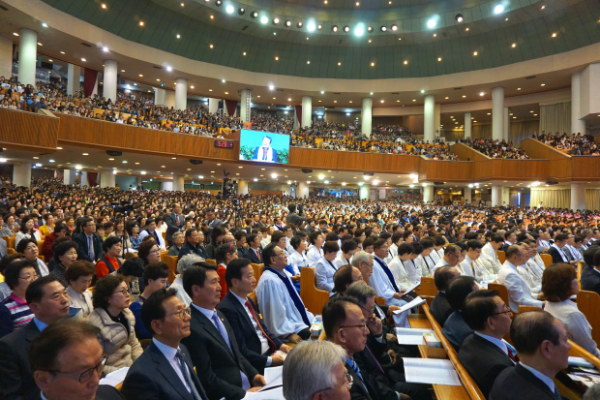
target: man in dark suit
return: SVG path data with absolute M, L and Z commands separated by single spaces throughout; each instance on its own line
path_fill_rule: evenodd
M 207 260 L 208 256 L 206 250 L 202 245 L 203 233 L 195 228 L 192 228 L 185 231 L 185 242 L 182 246 L 180 250 L 178 255 L 179 259 L 183 258 L 186 254 L 195 254 Z
M 40 399 L 40 390 L 35 383 L 29 360 L 29 350 L 33 342 L 45 328 L 49 324 L 67 316 L 69 312 L 69 299 L 65 289 L 55 276 L 46 276 L 33 281 L 28 287 L 26 293 L 26 300 L 35 318 L 24 327 L 16 330 L 0 339 L 0 399 Z
M 94 263 L 99 259 L 103 252 L 102 247 L 102 240 L 96 233 L 96 226 L 94 220 L 91 218 L 86 218 L 82 221 L 81 228 L 82 232 L 75 235 L 74 234 L 73 241 L 79 245 L 77 251 L 79 260 L 85 260 Z
M 252 263 L 259 264 L 263 264 L 262 255 L 262 251 L 260 246 L 261 238 L 259 234 L 255 233 L 251 233 L 247 238 L 248 248 L 246 252 L 246 256 Z
M 262 145 L 255 148 L 252 158 L 252 160 L 258 161 L 269 162 L 277 162 L 277 151 L 271 147 L 272 139 L 267 135 L 265 135 L 262 140 Z
M 568 235 L 560 233 L 555 236 L 555 241 L 553 245 L 549 248 L 548 253 L 552 258 L 553 263 L 566 263 L 575 264 L 576 262 L 575 260 L 571 260 L 565 248 L 568 239 Z
M 510 332 L 511 340 L 518 353 L 520 361 L 516 367 L 506 368 L 496 379 L 489 396 L 490 400 L 553 400 L 562 399 L 554 383 L 555 374 L 568 367 L 568 361 L 570 346 L 565 330 L 561 322 L 545 311 L 531 311 L 517 314 L 513 320 Z
M 72 319 L 63 319 L 50 324 L 34 341 L 30 350 L 31 369 L 34 374 L 35 382 L 46 400 L 73 400 L 83 398 L 93 398 L 97 400 L 122 400 L 121 394 L 111 385 L 99 385 L 106 357 L 98 338 L 100 329 L 88 323 Z M 72 378 L 79 375 L 79 379 Z
M 181 206 L 178 202 L 172 205 L 172 212 L 165 215 L 164 221 L 167 226 L 166 239 L 169 245 L 172 245 L 172 235 L 176 232 L 181 230 L 181 227 L 185 227 L 185 220 L 181 212 Z
M 191 317 L 183 302 L 176 295 L 177 289 L 161 289 L 152 293 L 142 306 L 141 317 L 144 326 L 153 337 L 151 344 L 130 368 L 123 384 L 122 392 L 127 400 L 148 399 L 195 400 L 209 400 L 199 379 L 194 371 L 192 362 L 189 352 L 185 346 L 180 343 L 181 339 L 190 335 L 190 323 Z
M 455 267 L 445 266 L 447 267 L 442 267 L 435 271 L 434 276 L 434 281 L 439 293 L 433 299 L 430 306 L 430 311 L 440 326 L 443 327 L 446 321 L 453 311 L 448 302 L 446 295 L 446 291 L 451 281 L 461 275 Z
M 588 250 L 590 253 L 594 252 L 593 258 L 593 262 L 590 264 L 586 263 L 585 267 L 582 273 L 581 280 L 581 285 L 583 290 L 595 291 L 600 295 L 600 253 L 597 246 L 593 246 L 584 253 L 584 257 L 588 254 Z
M 278 349 L 284 353 L 289 353 L 290 348 L 269 331 L 256 309 L 256 304 L 247 296 L 255 289 L 257 280 L 254 275 L 254 271 L 248 259 L 241 258 L 231 261 L 227 266 L 225 277 L 229 290 L 217 308 L 224 315 L 235 334 L 236 340 L 241 353 L 259 373 L 263 375 L 265 367 L 275 367 L 283 364 L 284 359 L 281 355 L 276 353 Z
M 264 379 L 240 352 L 234 333 L 229 324 L 224 317 L 216 308 L 220 300 L 221 286 L 216 266 L 203 262 L 200 266 L 194 266 L 186 270 L 183 275 L 183 287 L 192 300 L 191 308 L 192 312 L 191 329 L 191 335 L 182 340 L 189 350 L 197 373 L 210 399 L 219 399 L 224 397 L 228 400 L 239 400 L 245 397 L 247 391 L 255 391 L 266 384 Z
M 464 318 L 467 323 L 475 332 L 466 338 L 458 353 L 459 359 L 486 398 L 488 398 L 495 379 L 506 368 L 516 366 L 516 361 L 512 351 L 502 339 L 510 330 L 512 319 L 512 313 L 495 291 L 491 290 L 481 290 L 470 293 L 467 297 L 463 313 Z
M 504 236 L 505 240 L 503 244 L 500 249 L 502 251 L 506 252 L 508 248 L 509 247 L 517 243 L 517 234 L 515 230 L 510 230 L 512 231 L 507 231 Z

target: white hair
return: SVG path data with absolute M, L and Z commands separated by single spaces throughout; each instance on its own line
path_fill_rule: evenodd
M 283 385 L 283 393 L 286 400 L 309 400 L 311 396 L 321 391 L 334 388 L 336 385 L 335 377 L 333 372 L 336 367 L 343 363 L 346 356 L 345 350 L 340 346 L 328 341 L 316 341 L 312 342 L 302 342 L 296 345 L 287 357 L 283 367 L 282 377 Z
M 192 253 L 191 253 L 184 256 L 178 260 L 177 267 L 177 271 L 179 274 L 183 274 L 185 270 L 186 270 L 190 267 L 196 263 L 205 261 L 205 259 L 196 254 Z
M 360 251 L 358 252 L 357 252 L 353 255 L 351 263 L 353 266 L 358 268 L 361 262 L 368 264 L 372 264 L 373 260 L 373 255 L 368 253 L 364 251 Z

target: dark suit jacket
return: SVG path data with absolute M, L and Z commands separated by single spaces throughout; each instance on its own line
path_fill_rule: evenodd
M 377 362 L 372 354 L 366 349 L 361 352 L 354 354 L 354 360 L 359 368 L 366 385 L 369 389 L 369 394 L 373 399 L 386 400 L 398 400 L 398 396 L 393 388 L 394 382 L 391 381 L 385 373 L 382 373 L 376 363 Z
M 556 248 L 552 247 L 550 247 L 547 253 L 548 254 L 552 256 L 552 260 L 553 264 L 556 263 L 562 263 L 564 262 L 560 254 Z
M 594 291 L 600 294 L 600 272 L 594 270 L 594 268 L 588 265 L 586 265 L 582 273 L 581 280 L 582 289 L 585 290 Z
M 40 334 L 35 322 L 31 321 L 25 327 L 18 329 L 3 337 L 0 341 L 0 399 L 14 399 L 35 400 L 40 399 L 40 391 L 35 382 L 30 368 L 29 357 L 29 350 L 32 343 Z
M 374 393 L 375 389 L 370 385 L 368 381 L 364 384 L 363 384 L 358 376 L 350 366 L 345 362 L 346 371 L 352 376 L 353 380 L 353 384 L 350 391 L 351 396 L 351 400 L 369 400 L 378 399 L 378 397 L 371 397 L 369 390 L 369 386 Z
M 443 327 L 442 332 L 447 339 L 457 352 L 459 351 L 464 341 L 474 331 L 466 323 L 461 313 L 455 310 L 447 320 Z
M 261 375 L 263 373 L 267 360 L 268 356 L 261 353 L 261 344 L 251 321 L 245 309 L 240 302 L 230 290 L 221 301 L 217 308 L 223 313 L 235 334 L 236 340 L 241 353 Z M 270 332 L 264 324 L 255 304 L 249 299 L 265 333 L 275 344 L 278 350 L 283 342 Z
M 453 311 L 450 306 L 446 298 L 446 294 L 442 292 L 438 292 L 438 294 L 434 298 L 431 303 L 430 310 L 432 314 L 441 327 L 443 327 L 446 321 Z
M 134 363 L 130 368 L 124 381 L 122 388 L 122 393 L 126 400 L 151 399 L 194 400 L 193 395 L 188 391 L 183 383 L 170 363 L 155 344 L 151 343 L 150 345 Z M 179 346 L 186 360 L 192 380 L 199 394 L 204 400 L 208 400 L 197 376 L 194 372 L 192 363 L 189 352 L 183 344 Z
M 124 398 L 121 394 L 117 389 L 112 386 L 108 385 L 99 385 L 96 393 L 95 400 L 121 400 Z
M 93 263 L 100 258 L 101 254 L 103 254 L 102 246 L 102 242 L 99 236 L 94 232 L 92 240 L 93 241 L 94 253 L 95 260 L 91 260 L 88 255 L 88 244 L 87 237 L 84 232 L 80 232 L 73 237 L 73 241 L 79 245 L 77 251 L 79 260 L 84 260 L 89 261 Z
M 485 339 L 475 334 L 471 334 L 463 343 L 458 354 L 459 359 L 470 375 L 478 386 L 484 396 L 488 398 L 495 380 L 503 370 L 514 365 L 511 359 L 500 349 L 496 345 Z
M 252 157 L 252 160 L 259 161 L 263 161 L 258 158 L 259 156 L 259 149 L 264 146 L 260 146 L 256 147 Z M 272 160 L 268 160 L 266 161 L 273 162 L 277 162 L 277 152 L 273 147 L 272 152 Z
M 180 214 L 176 217 L 174 213 L 165 214 L 164 221 L 167 226 L 166 237 L 167 242 L 172 240 L 172 236 L 175 232 L 179 231 L 181 227 L 185 227 L 185 221 L 184 217 Z M 177 224 L 177 220 L 179 220 L 179 227 Z
M 190 243 L 186 241 L 182 246 L 179 252 L 178 259 L 180 259 L 186 255 L 189 254 L 196 254 L 201 257 L 205 259 L 209 259 L 205 248 L 199 244 L 195 247 L 190 244 Z
M 193 363 L 209 398 L 217 400 L 224 397 L 228 400 L 240 400 L 247 394 L 242 388 L 242 382 L 239 371 L 243 371 L 251 382 L 257 374 L 256 370 L 240 352 L 234 332 L 221 313 L 217 311 L 227 331 L 232 350 L 229 349 L 225 341 L 214 324 L 192 305 L 191 335 L 181 341 L 189 349 Z
M 249 259 L 252 263 L 259 264 L 263 264 L 262 257 L 262 249 L 260 248 L 259 247 L 258 251 L 261 257 L 261 260 L 259 260 L 255 252 L 252 248 L 249 247 L 246 251 L 245 258 Z
M 490 393 L 489 400 L 558 400 L 546 384 L 537 378 L 529 371 L 519 364 L 515 367 L 507 368 L 497 377 Z

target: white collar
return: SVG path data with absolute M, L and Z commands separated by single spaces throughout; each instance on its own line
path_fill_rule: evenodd
M 198 306 L 193 303 L 191 305 L 199 311 L 204 315 L 210 320 L 212 321 L 212 318 L 216 311 L 215 309 L 211 310 L 206 309 Z
M 157 347 L 169 362 L 175 359 L 176 354 L 179 349 L 179 346 L 177 349 L 173 348 L 170 346 L 166 345 L 155 338 L 152 339 L 153 344 Z
M 500 339 L 495 338 L 491 336 L 483 334 L 477 331 L 474 331 L 474 334 L 490 342 L 496 346 L 500 349 L 508 356 L 508 352 L 506 344 Z
M 233 294 L 240 303 L 245 307 L 247 299 L 245 299 L 239 296 L 231 290 L 228 291 Z
M 537 378 L 547 385 L 552 393 L 555 393 L 555 385 L 552 379 L 543 374 L 531 367 L 524 364 L 523 362 L 519 361 L 519 364 L 529 371 L 530 372 Z

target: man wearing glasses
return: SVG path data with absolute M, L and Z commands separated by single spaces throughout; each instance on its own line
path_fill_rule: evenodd
M 185 346 L 179 342 L 190 335 L 190 325 L 191 315 L 185 305 L 176 295 L 176 289 L 160 289 L 151 294 L 144 303 L 141 310 L 141 318 L 145 327 L 153 337 L 151 344 L 133 364 L 128 372 L 122 388 L 122 393 L 125 399 L 149 399 L 156 398 L 176 400 L 204 400 L 208 399 L 203 387 L 194 370 L 190 354 Z
M 444 257 L 437 262 L 432 272 L 433 275 L 437 269 L 448 266 L 453 267 L 457 266 L 461 260 L 461 254 L 462 252 L 460 247 L 456 245 L 452 244 L 444 248 Z
M 512 321 L 512 313 L 495 290 L 479 290 L 471 293 L 467 296 L 465 305 L 463 309 L 463 317 L 470 328 L 474 329 L 474 333 L 467 337 L 460 348 L 458 355 L 459 359 L 487 399 L 496 378 L 506 367 L 512 367 L 516 365 L 514 350 L 502 338 L 509 333 Z
M 122 399 L 121 395 L 114 387 L 107 385 L 98 385 L 107 359 L 97 338 L 99 329 L 85 322 L 69 319 L 64 319 L 52 324 L 33 342 L 30 353 L 31 361 L 31 369 L 42 399 L 48 400 L 94 399 L 101 400 Z

